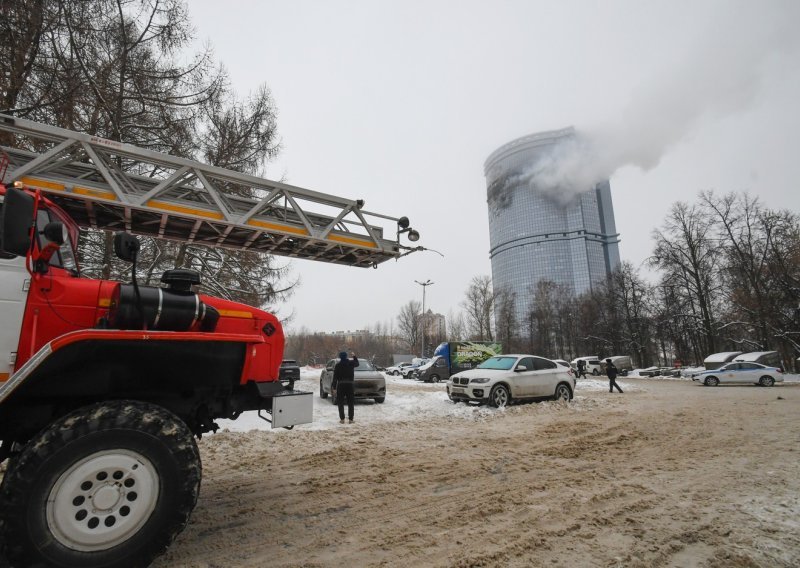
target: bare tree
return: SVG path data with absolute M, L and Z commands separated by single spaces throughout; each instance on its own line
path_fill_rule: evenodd
M 771 244 L 771 249 L 768 269 L 772 285 L 771 290 L 775 297 L 775 303 L 773 307 L 774 321 L 774 337 L 782 343 L 782 354 L 784 359 L 797 373 L 798 367 L 797 359 L 800 354 L 800 220 L 796 214 L 782 210 L 779 214 L 782 220 L 777 226 Z
M 473 277 L 461 305 L 465 308 L 467 324 L 470 338 L 476 340 L 493 340 L 492 318 L 495 299 L 490 276 L 483 275 Z
M 245 100 L 238 99 L 230 89 L 225 69 L 215 63 L 209 46 L 186 59 L 192 31 L 184 1 L 176 0 L 88 0 L 77 2 L 62 0 L 23 0 L 3 3 L 0 40 L 0 83 L 5 111 L 59 126 L 252 174 L 263 174 L 264 163 L 279 151 L 275 107 L 268 89 L 263 86 Z M 148 281 L 157 280 L 163 270 L 175 267 L 194 267 L 204 272 L 207 289 L 226 297 L 265 307 L 285 297 L 297 282 L 287 281 L 288 268 L 267 256 L 202 248 L 143 239 L 140 265 Z M 80 243 L 81 260 L 88 275 L 110 278 L 127 278 L 128 268 L 114 260 L 109 233 L 83 233 Z M 159 178 L 168 172 L 144 169 L 137 163 L 119 158 L 116 166 L 125 171 Z M 230 185 L 220 188 L 229 193 L 253 198 L 252 189 Z
M 421 338 L 421 328 L 420 323 L 421 307 L 421 303 L 415 300 L 411 300 L 401 308 L 398 318 L 399 337 L 406 345 L 409 350 L 415 350 L 420 342 Z
M 711 192 L 703 192 L 700 197 L 701 203 L 718 219 L 716 224 L 725 253 L 725 280 L 728 297 L 728 310 L 725 331 L 730 341 L 752 350 L 771 350 L 780 346 L 788 360 L 796 358 L 790 345 L 797 351 L 797 342 L 792 340 L 793 331 L 796 327 L 795 311 L 798 306 L 797 300 L 800 293 L 796 285 L 785 286 L 786 282 L 797 281 L 798 271 L 795 264 L 788 272 L 784 251 L 788 252 L 787 244 L 797 247 L 798 241 L 791 236 L 797 234 L 797 221 L 795 216 L 763 207 L 758 199 L 746 194 L 731 193 L 720 197 Z
M 630 262 L 623 262 L 610 277 L 607 283 L 609 305 L 616 315 L 611 333 L 613 345 L 623 354 L 631 355 L 636 363 L 645 366 L 649 365 L 651 359 L 653 340 L 651 335 L 652 325 L 651 303 L 652 287 L 645 282 Z M 667 360 L 666 343 L 664 343 L 664 359 Z M 665 328 L 669 319 L 663 323 L 661 329 Z
M 17 103 L 31 76 L 35 72 L 46 34 L 53 21 L 51 15 L 53 2 L 42 0 L 0 0 L 0 62 L 0 108 L 7 112 L 16 108 Z
M 499 342 L 503 345 L 506 352 L 514 352 L 518 350 L 520 327 L 517 319 L 516 302 L 516 293 L 509 288 L 504 288 L 496 292 L 495 307 L 496 335 Z
M 448 338 L 453 341 L 460 341 L 466 339 L 466 322 L 465 324 L 463 313 L 460 312 L 456 313 L 451 309 L 448 313 L 446 320 L 448 332 Z
M 704 352 L 711 353 L 716 350 L 718 342 L 718 313 L 722 296 L 722 289 L 720 273 L 722 253 L 715 238 L 712 219 L 701 208 L 677 201 L 671 208 L 661 230 L 654 231 L 655 247 L 650 263 L 668 274 L 669 282 L 678 288 L 686 300 L 685 306 L 691 312 L 683 315 L 693 317 L 696 324 L 694 332 L 700 335 Z
M 770 323 L 773 298 L 769 291 L 768 266 L 774 232 L 780 217 L 762 209 L 757 199 L 746 194 L 740 195 L 732 193 L 720 198 L 709 191 L 700 194 L 701 203 L 716 219 L 716 225 L 725 254 L 726 274 L 725 280 L 729 288 L 729 296 L 737 313 L 742 319 L 742 328 L 754 330 L 755 347 L 760 350 L 766 348 L 771 339 Z M 730 333 L 733 327 L 729 326 L 725 330 Z

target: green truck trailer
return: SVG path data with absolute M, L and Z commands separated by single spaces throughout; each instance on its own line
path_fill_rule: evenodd
M 435 350 L 432 360 L 415 371 L 416 378 L 425 382 L 437 382 L 449 379 L 451 375 L 464 370 L 472 369 L 490 357 L 503 353 L 501 343 L 486 341 L 461 341 L 457 342 L 443 342 Z

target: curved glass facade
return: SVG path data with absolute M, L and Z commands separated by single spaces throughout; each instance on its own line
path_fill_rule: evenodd
M 547 279 L 566 286 L 578 294 L 590 290 L 619 265 L 618 235 L 616 231 L 609 185 L 607 181 L 581 192 L 567 191 L 560 193 L 550 188 L 546 191 L 537 187 L 536 173 L 543 160 L 557 160 L 554 151 L 558 144 L 572 139 L 576 134 L 572 128 L 541 133 L 517 139 L 496 150 L 485 162 L 493 286 L 495 290 L 508 289 L 516 294 L 517 321 L 524 321 L 533 297 L 533 290 L 538 280 Z M 570 200 L 562 196 L 573 194 Z

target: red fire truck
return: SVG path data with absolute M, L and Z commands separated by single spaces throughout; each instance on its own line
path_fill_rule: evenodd
M 275 428 L 307 423 L 312 420 L 312 394 L 294 389 L 294 380 L 280 380 L 284 338 L 280 320 L 264 310 L 197 292 L 202 285 L 200 273 L 182 268 L 164 271 L 160 287 L 139 285 L 135 276 L 139 247 L 135 234 L 205 246 L 254 251 L 368 268 L 422 248 L 400 245 L 400 236 L 419 238 L 406 219 L 365 212 L 362 200 L 349 200 L 0 114 L 0 131 L 16 141 L 4 150 L 0 179 L 2 234 L 0 260 L 0 461 L 8 460 L 0 491 L 0 553 L 14 566 L 145 566 L 166 549 L 186 524 L 198 498 L 202 470 L 196 438 L 217 428 L 216 419 L 234 419 L 246 411 L 256 411 Z M 130 283 L 82 277 L 78 263 L 77 243 L 81 227 L 114 231 L 114 252 L 132 265 Z M 386 222 L 391 226 L 392 238 L 383 237 Z

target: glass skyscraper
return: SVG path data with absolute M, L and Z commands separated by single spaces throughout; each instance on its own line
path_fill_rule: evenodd
M 507 289 L 516 294 L 517 321 L 525 321 L 533 298 L 536 282 L 545 279 L 561 284 L 578 294 L 591 290 L 619 265 L 618 235 L 615 226 L 609 182 L 605 181 L 587 188 L 558 187 L 558 178 L 551 176 L 543 183 L 537 183 L 558 168 L 559 148 L 575 139 L 575 129 L 568 129 L 539 133 L 517 139 L 497 149 L 484 163 L 487 187 L 493 287 L 496 291 Z

